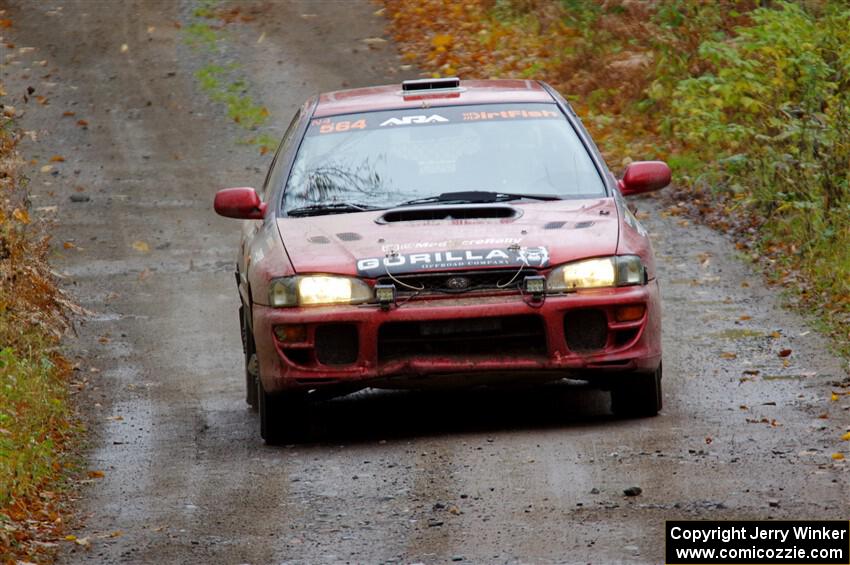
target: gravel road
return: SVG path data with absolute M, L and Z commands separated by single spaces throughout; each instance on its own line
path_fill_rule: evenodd
M 780 308 L 776 291 L 765 287 L 725 238 L 663 210 L 653 198 L 634 202 L 654 238 L 664 299 L 665 408 L 656 419 L 620 420 L 610 417 L 607 394 L 564 384 L 529 390 L 423 393 L 363 393 L 326 403 L 314 415 L 315 443 L 269 448 L 259 439 L 257 416 L 245 406 L 233 268 L 239 224 L 216 217 L 210 207 L 217 188 L 261 184 L 270 157 L 236 141 L 246 135 L 200 89 L 192 73 L 211 55 L 184 45 L 191 1 L 3 1 L 15 26 L 3 31 L 5 88 L 36 140 L 25 142 L 35 213 L 57 216 L 54 263 L 67 289 L 93 315 L 78 322 L 78 336 L 68 342 L 80 366 L 74 378 L 85 385 L 78 397 L 91 430 L 87 468 L 105 472 L 84 487 L 76 536 L 90 540 L 90 549 L 66 542 L 60 560 L 73 563 L 446 563 L 661 563 L 665 519 L 786 518 L 847 519 L 850 514 L 850 471 L 831 454 L 850 451 L 840 437 L 850 426 L 850 396 L 829 397 L 848 377 L 847 369 L 801 318 Z M 384 23 L 370 2 L 259 2 L 255 21 L 229 24 L 221 61 L 239 60 L 253 96 L 269 108 L 277 137 L 303 98 L 315 91 L 398 81 L 416 71 L 400 71 L 393 44 L 362 41 L 382 35 Z M 22 100 L 28 86 L 47 103 Z M 631 485 L 642 488 L 640 496 L 623 496 Z

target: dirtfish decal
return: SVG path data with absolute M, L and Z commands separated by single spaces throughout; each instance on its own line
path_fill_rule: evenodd
M 383 257 L 358 259 L 356 267 L 359 275 L 372 278 L 381 276 L 388 273 L 395 274 L 452 269 L 487 267 L 504 267 L 525 266 L 539 268 L 549 266 L 549 255 L 547 247 L 517 247 L 503 249 L 489 249 L 434 251 L 425 251 L 407 254 L 392 252 Z

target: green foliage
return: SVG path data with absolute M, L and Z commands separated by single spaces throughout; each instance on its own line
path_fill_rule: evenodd
M 37 332 L 28 332 L 29 347 L 14 350 L 10 347 L 0 350 L 0 509 L 17 498 L 35 495 L 38 490 L 55 478 L 65 456 L 55 448 L 69 429 L 70 409 L 67 402 L 67 389 L 62 377 L 63 373 L 43 352 L 49 347 L 37 337 Z M 13 331 L 0 319 L 0 335 Z
M 783 260 L 813 274 L 814 290 L 838 297 L 838 309 L 850 308 L 841 298 L 850 296 L 850 10 L 843 3 L 831 2 L 815 13 L 798 4 L 783 2 L 772 8 L 761 8 L 751 11 L 752 25 L 738 28 L 734 39 L 702 42 L 698 55 L 708 68 L 704 73 L 678 81 L 671 90 L 670 130 L 694 153 L 699 152 L 709 168 L 722 180 L 721 188 L 746 187 L 746 199 L 765 219 L 762 228 L 763 246 L 786 249 Z
M 209 50 L 217 50 L 217 43 L 220 38 L 220 33 L 204 22 L 197 22 L 183 28 L 187 43 L 198 48 L 205 48 Z
M 247 85 L 243 80 L 230 78 L 237 69 L 237 65 L 224 66 L 213 64 L 209 64 L 196 71 L 195 75 L 202 89 L 207 92 L 212 100 L 225 104 L 228 116 L 237 123 L 248 129 L 255 129 L 264 124 L 268 116 L 268 112 L 266 108 L 257 104 L 247 92 Z
M 239 65 L 235 63 L 224 65 L 217 63 L 208 63 L 195 72 L 195 76 L 201 88 L 213 101 L 223 104 L 229 118 L 244 128 L 250 130 L 256 130 L 265 124 L 269 115 L 267 108 L 257 103 L 248 92 L 249 86 L 238 74 Z M 218 52 L 219 40 L 225 37 L 224 33 L 214 28 L 207 20 L 215 17 L 218 0 L 196 0 L 196 7 L 193 14 L 196 21 L 184 28 L 186 42 L 197 47 L 204 47 L 213 54 Z M 273 149 L 277 143 L 267 134 L 260 134 L 241 141 L 259 147 L 260 152 L 265 153 Z

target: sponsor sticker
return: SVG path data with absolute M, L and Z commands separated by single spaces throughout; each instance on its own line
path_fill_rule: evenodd
M 388 274 L 398 274 L 482 267 L 514 267 L 525 266 L 539 268 L 548 266 L 549 262 L 548 247 L 523 247 L 517 246 L 506 248 L 465 249 L 442 250 L 425 250 L 403 254 L 391 251 L 384 256 L 358 259 L 356 266 L 358 274 L 363 277 L 374 278 Z
M 392 130 L 410 127 L 434 126 L 475 122 L 514 121 L 524 120 L 529 121 L 551 120 L 565 119 L 554 104 L 538 103 L 516 103 L 508 104 L 443 106 L 431 109 L 405 109 L 347 114 L 311 119 L 306 137 L 370 130 Z

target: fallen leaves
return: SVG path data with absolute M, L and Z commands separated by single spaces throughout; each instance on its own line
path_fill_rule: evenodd
M 132 248 L 139 252 L 143 253 L 147 253 L 150 251 L 150 247 L 148 243 L 144 241 L 138 240 L 132 243 Z
M 784 358 L 790 356 L 792 352 L 792 350 L 787 348 L 779 351 L 778 355 L 780 358 Z
M 12 216 L 21 223 L 27 225 L 25 224 L 30 224 L 31 220 L 28 211 L 21 208 L 17 208 L 12 211 Z
M 55 276 L 46 261 L 52 247 L 37 213 L 31 216 L 26 202 L 28 193 L 19 173 L 24 162 L 16 150 L 16 143 L 28 137 L 35 141 L 35 133 L 19 130 L 8 120 L 20 114 L 10 104 L 0 107 L 0 239 L 0 382 L 5 383 L 0 394 L 1 451 L 0 478 L 0 549 L 3 562 L 30 561 L 47 562 L 45 554 L 62 535 L 64 495 L 56 495 L 52 488 L 67 469 L 67 440 L 76 433 L 71 430 L 69 405 L 65 402 L 71 366 L 60 354 L 56 345 L 69 324 L 66 314 L 69 302 L 55 284 Z M 5 44 L 6 49 L 14 49 L 14 45 Z M 47 98 L 37 100 L 46 105 Z
M 763 417 L 764 418 L 757 419 L 747 418 L 745 422 L 752 424 L 766 424 L 772 427 L 779 427 L 782 425 L 775 419 L 770 419 Z
M 838 461 L 844 460 L 845 458 L 844 454 L 840 453 L 833 453 L 831 456 L 832 459 Z

